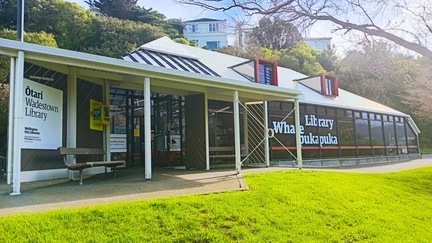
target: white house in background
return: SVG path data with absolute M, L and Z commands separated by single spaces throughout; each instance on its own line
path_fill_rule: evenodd
M 186 26 L 184 32 L 184 36 L 189 40 L 196 43 L 200 47 L 206 46 L 210 50 L 216 50 L 220 48 L 228 45 L 227 22 L 226 20 L 213 19 L 207 18 L 202 18 L 200 19 L 186 21 Z
M 319 37 L 317 38 L 305 38 L 306 43 L 313 48 L 319 50 L 323 51 L 326 50 L 330 50 L 332 49 L 331 42 L 332 37 Z
M 253 28 L 239 28 L 235 30 L 234 39 L 234 45 L 242 47 L 246 47 L 251 36 L 253 31 Z

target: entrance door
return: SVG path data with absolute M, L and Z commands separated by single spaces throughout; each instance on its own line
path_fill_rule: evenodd
M 154 161 L 154 165 L 162 167 L 183 166 L 183 135 L 184 131 L 183 106 L 183 101 L 182 97 L 169 95 L 163 95 L 157 94 L 154 99 L 154 105 L 153 109 L 154 113 Z

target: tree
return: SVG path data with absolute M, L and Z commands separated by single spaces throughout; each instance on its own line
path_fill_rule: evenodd
M 179 35 L 183 36 L 183 32 L 186 26 L 186 22 L 182 19 L 178 18 L 167 19 L 167 24 L 178 31 Z
M 252 34 L 258 41 L 261 46 L 266 48 L 278 50 L 288 48 L 292 48 L 295 44 L 303 39 L 300 33 L 295 25 L 288 21 L 283 20 L 278 17 L 271 18 L 269 17 L 265 17 L 260 20 L 258 26 L 254 28 Z
M 60 48 L 81 51 L 86 44 L 84 41 L 90 29 L 90 20 L 94 15 L 89 11 L 87 11 L 75 3 L 67 2 L 63 0 L 26 0 L 25 13 L 25 32 L 37 32 L 44 31 L 53 34 L 57 43 Z M 3 10 L 0 10 L 0 29 L 16 29 L 16 0 L 8 0 L 8 1 Z
M 126 19 L 131 20 L 134 16 L 137 5 L 137 0 L 89 0 L 85 1 L 93 11 L 108 17 L 113 17 L 121 19 Z
M 86 38 L 86 43 L 90 43 L 84 48 L 84 52 L 118 58 L 136 49 L 137 45 L 141 45 L 161 37 L 165 36 L 164 30 L 160 27 L 143 24 L 126 20 L 121 20 L 109 17 L 107 18 L 99 17 L 95 17 L 92 22 L 90 34 Z
M 0 83 L 0 142 L 1 140 L 0 147 L 0 155 L 5 157 L 7 148 L 7 143 L 4 141 L 7 141 L 8 116 L 9 93 L 9 85 Z
M 288 0 L 282 1 L 260 0 L 223 0 L 219 1 L 209 0 L 178 0 L 176 1 L 183 4 L 196 5 L 208 9 L 216 11 L 227 11 L 235 8 L 239 8 L 243 10 L 248 14 L 273 15 L 278 15 L 288 21 L 295 21 L 296 25 L 307 27 L 319 21 L 329 21 L 333 23 L 337 26 L 333 31 L 342 31 L 346 33 L 353 31 L 357 31 L 367 36 L 377 37 L 386 39 L 407 49 L 418 53 L 428 58 L 432 59 L 432 50 L 428 45 L 432 36 L 432 3 L 428 0 L 418 0 L 414 1 L 400 0 L 387 0 L 371 1 L 349 0 L 332 1 L 332 0 L 321 1 L 317 0 Z
M 197 44 L 188 40 L 184 38 L 177 38 L 173 39 L 173 41 L 178 43 L 191 46 L 196 47 L 197 47 Z
M 399 53 L 387 43 L 383 42 L 377 42 L 375 43 L 364 43 L 361 50 L 355 50 L 348 52 L 346 57 L 341 61 L 340 68 L 338 75 L 340 79 L 340 87 L 357 94 L 407 113 L 411 111 L 403 101 L 406 96 L 409 89 L 409 84 L 413 81 L 415 74 L 414 67 L 415 63 L 412 57 L 403 55 Z
M 9 85 L 6 83 L 10 82 L 8 78 L 9 72 L 10 59 L 4 56 L 0 56 L 0 155 L 5 155 L 7 143 L 3 141 L 7 141 L 8 108 L 9 100 Z M 39 44 L 47 46 L 56 47 L 57 45 L 53 35 L 42 32 L 37 33 L 25 32 L 24 35 L 24 40 L 29 43 Z M 16 31 L 6 30 L 0 30 L 0 38 L 11 39 L 16 39 Z
M 295 45 L 292 49 L 288 49 L 282 50 L 279 56 L 278 61 L 278 65 L 284 67 L 294 70 L 309 76 L 320 75 L 318 74 L 326 73 L 326 70 L 322 67 L 318 61 L 318 57 L 320 56 L 320 52 L 312 48 L 303 41 L 301 41 Z

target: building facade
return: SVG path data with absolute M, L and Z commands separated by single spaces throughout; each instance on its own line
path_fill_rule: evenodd
M 315 38 L 305 38 L 305 42 L 311 47 L 314 49 L 320 50 L 322 51 L 327 50 L 331 50 L 332 48 L 331 39 L 333 38 L 329 37 L 317 37 Z
M 243 166 L 301 166 L 321 167 L 403 161 L 418 158 L 420 153 L 418 140 L 419 130 L 409 115 L 339 88 L 338 77 L 323 74 L 315 77 L 310 77 L 265 60 L 250 60 L 177 43 L 164 37 L 141 46 L 134 51 L 118 59 L 0 39 L 0 54 L 11 57 L 11 87 L 8 149 L 8 183 L 13 183 L 13 195 L 20 194 L 20 182 L 59 178 L 74 178 L 74 174 L 66 170 L 57 147 L 83 148 L 102 148 L 106 152 L 104 161 L 126 160 L 126 167 L 145 167 L 145 179 L 152 179 L 152 167 L 178 167 L 208 170 L 221 166 L 234 168 L 238 173 Z M 67 158 L 66 163 L 73 164 L 98 159 L 86 157 Z M 86 174 L 104 173 L 104 168 L 97 167 L 86 170 Z M 104 124 L 100 122 L 101 118 L 95 110 L 104 111 Z
M 184 32 L 184 36 L 189 40 L 195 43 L 199 47 L 206 47 L 210 50 L 215 50 L 219 49 L 228 45 L 227 22 L 226 20 L 213 19 L 205 18 L 186 21 L 186 26 Z

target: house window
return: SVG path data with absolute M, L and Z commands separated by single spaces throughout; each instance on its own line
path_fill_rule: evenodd
M 219 24 L 217 23 L 210 23 L 209 26 L 209 32 L 218 32 L 219 30 Z
M 219 49 L 221 45 L 221 41 L 208 41 L 207 40 L 206 45 L 209 50 L 215 50 Z
M 190 42 L 195 43 L 199 48 L 199 40 L 190 40 Z
M 199 32 L 199 25 L 197 24 L 189 24 L 188 27 L 188 32 L 191 33 L 195 33 Z
M 321 82 L 322 94 L 326 96 L 329 96 L 334 97 L 338 96 L 338 81 L 337 77 L 334 77 L 323 74 L 322 76 L 321 74 Z

